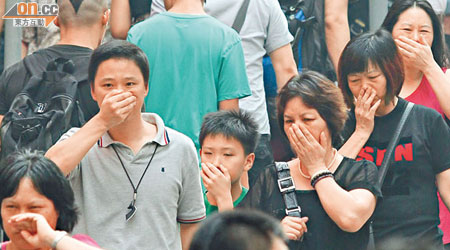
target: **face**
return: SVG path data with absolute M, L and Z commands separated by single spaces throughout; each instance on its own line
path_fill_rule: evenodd
M 406 10 L 401 14 L 400 14 L 397 22 L 394 26 L 392 31 L 392 35 L 394 39 L 398 39 L 400 36 L 404 36 L 413 40 L 419 43 L 420 36 L 423 36 L 428 45 L 431 46 L 434 38 L 433 27 L 432 22 L 428 14 L 424 10 L 419 7 L 413 7 Z
M 355 99 L 359 96 L 361 90 L 367 89 L 367 90 L 376 92 L 376 96 L 372 102 L 372 105 L 381 98 L 383 101 L 386 94 L 386 88 L 387 82 L 385 77 L 383 73 L 379 68 L 379 67 L 369 62 L 367 71 L 365 72 L 355 73 L 349 74 L 347 78 L 348 80 L 348 85 Z M 384 101 L 380 104 L 383 105 Z
M 228 138 L 223 135 L 219 134 L 217 135 L 210 135 L 206 136 L 202 144 L 202 147 L 200 151 L 201 159 L 202 163 L 211 163 L 216 166 L 223 165 L 228 171 L 230 175 L 232 183 L 239 181 L 241 176 L 244 171 L 248 171 L 252 167 L 255 155 L 252 153 L 248 155 L 245 154 L 244 149 L 242 145 L 239 141 L 234 138 Z
M 321 132 L 325 132 L 326 137 L 331 145 L 331 136 L 326 123 L 324 119 L 320 115 L 316 109 L 309 107 L 305 105 L 300 97 L 294 97 L 286 103 L 284 114 L 284 130 L 287 136 L 289 133 L 289 129 L 293 124 L 302 125 L 307 129 L 318 142 Z
M 100 64 L 97 71 L 94 82 L 94 87 L 91 91 L 93 98 L 100 106 L 106 94 L 113 90 L 117 90 L 130 92 L 136 99 L 135 112 L 139 113 L 144 102 L 144 99 L 148 92 L 148 88 L 144 82 L 144 78 L 141 71 L 134 61 L 121 58 L 115 58 L 104 61 Z
M 25 213 L 35 213 L 40 214 L 45 217 L 50 226 L 54 229 L 56 226 L 58 217 L 58 213 L 55 208 L 53 202 L 38 192 L 36 190 L 32 182 L 29 178 L 23 178 L 20 182 L 16 193 L 11 197 L 3 199 L 1 206 L 1 212 L 2 222 L 6 233 L 11 240 L 12 243 L 17 246 L 24 249 L 33 249 L 22 237 L 20 234 L 20 230 L 8 224 L 8 220 L 15 215 Z

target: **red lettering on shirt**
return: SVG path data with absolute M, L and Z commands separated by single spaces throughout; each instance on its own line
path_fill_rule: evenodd
M 363 147 L 358 155 L 357 159 L 355 160 L 359 161 L 364 159 L 370 161 L 374 161 L 373 155 L 370 153 L 373 153 L 375 149 L 369 146 L 365 146 L 367 147 Z
M 356 160 L 359 161 L 364 159 L 375 163 L 377 166 L 381 166 L 382 163 L 386 152 L 386 149 L 379 149 L 374 147 L 366 146 L 362 148 L 357 157 Z M 413 161 L 413 147 L 412 143 L 405 143 L 407 144 L 402 144 L 398 145 L 395 149 L 394 158 L 396 162 L 403 161 Z M 375 158 L 373 157 L 376 156 Z
M 398 145 L 395 150 L 395 161 L 402 161 L 403 159 L 406 161 L 412 161 L 413 159 L 413 154 L 412 143 L 408 143 L 403 145 Z
M 378 149 L 377 151 L 377 155 L 375 164 L 378 166 L 381 166 L 385 155 L 385 153 L 387 149 Z

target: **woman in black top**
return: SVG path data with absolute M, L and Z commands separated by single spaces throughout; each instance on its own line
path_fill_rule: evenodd
M 388 167 L 388 171 L 382 187 L 383 201 L 377 205 L 373 220 L 375 244 L 378 249 L 387 249 L 381 244 L 393 238 L 403 238 L 412 243 L 431 242 L 435 249 L 442 249 L 442 232 L 438 229 L 439 219 L 437 188 L 444 202 L 450 206 L 450 131 L 441 115 L 434 110 L 420 105 L 414 105 L 405 123 Z M 380 166 L 385 156 L 385 151 L 395 131 L 408 102 L 398 97 L 404 78 L 402 61 L 394 40 L 388 31 L 380 30 L 374 33 L 365 34 L 351 41 L 344 50 L 340 59 L 338 73 L 340 86 L 344 94 L 346 102 L 352 110 L 342 133 L 346 142 L 339 152 L 349 157 L 369 160 Z
M 340 133 L 344 125 L 346 117 L 346 109 L 342 94 L 338 88 L 328 79 L 316 72 L 307 71 L 294 78 L 283 87 L 279 94 L 278 113 L 278 119 L 284 135 L 288 137 L 292 147 L 298 158 L 288 162 L 289 168 L 295 187 L 297 200 L 301 208 L 302 218 L 287 216 L 285 211 L 286 207 L 278 187 L 276 167 L 271 165 L 261 175 L 239 206 L 257 208 L 273 215 L 281 221 L 283 229 L 291 241 L 289 243 L 290 249 L 366 249 L 368 238 L 368 226 L 367 221 L 374 211 L 377 197 L 381 195 L 376 183 L 377 169 L 373 163 L 366 161 L 357 162 L 341 156 L 334 148 L 340 141 Z

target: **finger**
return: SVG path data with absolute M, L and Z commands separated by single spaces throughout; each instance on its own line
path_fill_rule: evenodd
M 221 166 L 220 164 L 219 169 L 223 174 L 225 176 L 228 178 L 230 177 L 230 175 L 227 168 L 225 168 L 222 164 Z
M 376 96 L 376 91 L 372 89 L 372 90 L 369 97 L 368 98 L 366 102 L 366 104 L 368 104 L 369 106 L 369 110 L 370 108 L 370 106 L 375 98 Z
M 302 234 L 303 230 L 292 226 L 291 224 L 285 224 L 285 225 L 284 229 L 285 233 L 289 233 L 295 235 L 298 239 Z M 296 226 L 302 227 L 299 224 Z
M 121 116 L 123 119 L 124 120 L 131 114 L 134 109 L 135 105 L 135 103 L 132 103 L 132 104 L 119 109 L 115 111 L 117 115 Z
M 361 101 L 363 98 L 367 89 L 367 87 L 362 87 L 360 91 L 357 99 L 357 105 L 358 107 L 361 103 Z
M 319 143 L 317 141 L 312 135 L 306 127 L 302 124 L 301 125 L 300 123 L 299 128 L 303 134 L 307 142 L 311 145 L 315 143 Z
M 294 230 L 295 230 L 300 233 L 302 230 L 303 229 L 302 224 L 300 220 L 296 221 L 298 220 L 287 220 L 286 223 L 288 226 L 290 228 Z M 296 218 L 299 219 L 301 218 Z
M 289 233 L 285 232 L 286 235 L 289 240 L 297 240 L 297 236 L 295 234 L 291 233 Z
M 205 166 L 206 166 L 203 170 L 207 176 L 211 179 L 216 175 L 212 172 L 210 168 L 211 168 L 211 165 L 213 166 L 215 165 L 209 164 L 211 163 L 206 163 Z
M 115 90 L 112 90 L 108 93 L 105 96 L 104 101 L 117 102 L 127 98 L 128 97 L 132 96 L 132 94 L 128 91 L 126 91 L 114 89 Z
M 403 57 L 409 58 L 408 59 L 413 57 L 414 55 L 412 52 L 408 51 L 403 48 L 400 47 L 398 48 Z
M 288 132 L 289 139 L 291 143 L 292 147 L 294 147 L 294 151 L 297 153 L 301 152 L 298 150 L 300 150 L 299 143 L 298 139 L 294 131 L 293 126 L 291 126 L 288 131 L 289 133 Z
M 320 134 L 319 139 L 319 144 L 323 147 L 321 148 L 325 148 L 327 144 L 327 137 L 324 131 L 323 130 Z
M 201 165 L 202 167 L 201 171 L 202 170 L 201 172 L 206 175 L 209 179 L 210 175 L 209 177 L 208 172 L 209 171 L 205 170 L 209 168 L 207 164 L 206 163 L 202 163 Z
M 371 114 L 375 114 L 376 110 L 377 110 L 381 103 L 382 99 L 379 99 L 379 100 L 375 102 L 373 106 L 370 108 L 370 112 Z
M 214 175 L 217 176 L 223 176 L 223 174 L 221 170 L 218 170 L 220 169 L 216 166 L 210 163 L 206 163 L 211 165 L 209 165 L 209 168 Z
M 310 144 L 308 140 L 306 138 L 304 134 L 300 128 L 300 127 L 295 124 L 293 126 L 293 131 L 294 131 L 299 143 L 298 145 L 303 148 L 306 147 L 310 146 Z
M 29 232 L 25 230 L 21 230 L 20 233 L 24 239 L 28 242 L 29 242 L 29 240 L 32 236 Z
M 306 232 L 308 232 L 308 228 L 306 224 L 309 219 L 308 217 L 302 217 L 301 220 L 301 224 L 305 231 Z
M 399 44 L 397 45 L 399 45 L 403 47 L 408 50 L 414 50 L 414 49 L 419 47 L 420 43 L 412 39 L 402 36 L 400 36 L 399 39 L 394 40 Z
M 414 48 L 413 45 L 408 44 L 408 43 L 403 41 L 399 39 L 396 39 L 395 42 L 398 48 L 401 49 L 405 50 L 409 52 L 413 52 Z
M 134 96 L 129 96 L 124 99 L 115 101 L 112 106 L 112 107 L 116 109 L 120 109 L 123 108 L 128 107 L 136 103 L 136 97 Z
M 430 46 L 423 35 L 420 35 L 419 38 L 419 42 L 423 45 L 428 46 L 426 47 L 430 47 Z
M 212 184 L 212 182 L 206 174 L 205 174 L 203 170 L 199 173 L 201 174 L 202 181 L 205 187 L 208 188 L 210 184 L 211 182 Z

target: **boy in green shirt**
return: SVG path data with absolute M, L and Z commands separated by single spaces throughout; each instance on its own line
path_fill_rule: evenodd
M 201 175 L 203 183 L 206 189 L 204 196 L 206 211 L 207 215 L 218 210 L 219 212 L 232 209 L 241 202 L 249 190 L 241 185 L 241 176 L 248 171 L 252 167 L 255 157 L 254 152 L 259 135 L 257 131 L 257 124 L 253 121 L 249 115 L 241 111 L 229 110 L 231 111 L 221 111 L 207 114 L 204 119 L 199 136 L 202 167 Z

